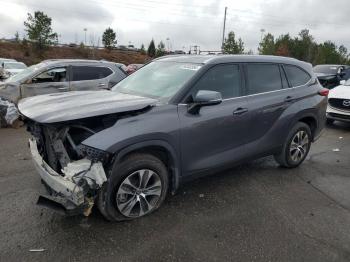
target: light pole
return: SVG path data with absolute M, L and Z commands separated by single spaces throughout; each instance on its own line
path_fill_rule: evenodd
M 84 44 L 86 47 L 86 36 L 87 28 L 85 28 L 83 29 L 85 34 L 85 39 Z

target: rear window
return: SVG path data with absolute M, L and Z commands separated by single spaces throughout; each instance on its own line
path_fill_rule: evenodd
M 112 70 L 106 67 L 83 66 L 73 66 L 72 69 L 72 75 L 73 73 L 72 81 L 79 81 L 90 80 L 101 79 L 106 77 L 112 74 L 113 72 Z
M 248 64 L 246 68 L 247 68 L 248 92 L 249 95 L 267 92 L 274 91 L 282 89 L 282 83 L 280 73 L 279 66 L 275 64 Z
M 303 70 L 295 66 L 289 65 L 284 65 L 284 68 L 287 75 L 287 77 L 292 87 L 295 87 L 305 85 L 310 79 L 311 78 L 310 75 Z

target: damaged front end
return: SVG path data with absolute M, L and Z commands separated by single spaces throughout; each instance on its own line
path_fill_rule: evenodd
M 103 184 L 107 179 L 105 171 L 105 167 L 110 160 L 110 155 L 106 152 L 83 145 L 81 142 L 102 129 L 106 128 L 106 123 L 101 123 L 95 119 L 85 122 L 78 121 L 73 121 L 69 123 L 61 124 L 53 124 L 45 125 L 30 121 L 26 122 L 28 130 L 33 136 L 29 141 L 29 145 L 35 166 L 48 193 L 39 197 L 38 204 L 43 206 L 47 206 L 58 211 L 62 211 L 66 214 L 71 215 L 80 214 L 89 215 L 99 191 Z M 115 123 L 115 118 L 109 123 Z M 89 124 L 89 122 L 94 123 L 94 125 Z

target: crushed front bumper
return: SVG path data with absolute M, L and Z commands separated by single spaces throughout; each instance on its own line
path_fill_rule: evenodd
M 37 204 L 52 208 L 57 211 L 63 211 L 65 214 L 70 215 L 80 214 L 89 215 L 94 202 L 93 196 L 87 196 L 86 191 L 83 186 L 80 186 L 79 180 L 81 179 L 88 178 L 89 182 L 84 184 L 89 186 L 91 181 L 93 181 L 95 191 L 100 188 L 107 179 L 101 162 L 91 163 L 91 160 L 84 159 L 73 162 L 63 169 L 63 175 L 59 174 L 48 165 L 43 159 L 38 150 L 36 140 L 32 137 L 29 141 L 29 145 L 35 167 L 39 174 L 43 183 L 48 191 L 48 195 L 40 195 Z M 83 173 L 80 177 L 75 175 Z

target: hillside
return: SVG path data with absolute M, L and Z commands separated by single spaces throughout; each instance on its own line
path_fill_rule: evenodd
M 0 58 L 12 58 L 17 60 L 23 62 L 29 66 L 30 65 L 38 63 L 43 60 L 48 59 L 61 59 L 65 58 L 84 59 L 96 59 L 98 60 L 103 59 L 116 62 L 122 63 L 127 65 L 133 63 L 144 63 L 150 58 L 146 55 L 143 55 L 138 52 L 133 51 L 129 51 L 113 50 L 109 51 L 104 49 L 96 49 L 77 47 L 50 47 L 46 50 L 42 52 L 38 52 L 28 44 L 24 45 L 19 43 L 10 43 L 0 42 Z

